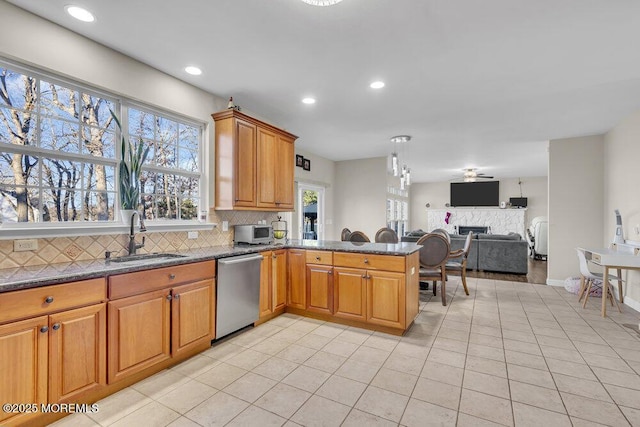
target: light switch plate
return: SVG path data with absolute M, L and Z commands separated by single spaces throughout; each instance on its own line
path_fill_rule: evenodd
M 222 231 L 225 232 L 229 230 L 229 222 L 227 221 L 222 221 Z
M 38 243 L 37 239 L 24 239 L 22 240 L 15 240 L 14 243 L 14 252 L 25 251 L 33 251 L 38 249 Z
M 197 239 L 198 237 L 198 231 L 189 231 L 188 234 L 188 239 Z

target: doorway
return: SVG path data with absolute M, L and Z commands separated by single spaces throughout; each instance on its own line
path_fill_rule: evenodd
M 298 239 L 311 240 L 324 240 L 324 188 L 322 187 L 303 183 L 299 183 L 298 188 Z

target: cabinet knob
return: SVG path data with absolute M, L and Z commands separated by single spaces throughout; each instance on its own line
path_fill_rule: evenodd
M 366 257 L 364 260 L 365 265 L 366 264 L 370 263 L 369 262 L 369 261 Z
M 178 300 L 180 299 L 180 295 L 178 294 L 177 294 L 173 296 L 174 300 Z
M 330 270 L 326 273 L 330 275 L 334 273 L 332 272 L 334 271 Z
M 60 329 L 61 325 L 60 323 L 56 323 L 52 325 L 52 329 L 55 330 L 56 330 Z
M 173 280 L 174 279 L 176 278 L 176 275 L 174 274 L 169 274 L 169 279 Z
M 366 274 L 365 274 L 361 276 L 363 279 L 367 279 L 367 278 Z
M 43 326 L 40 328 L 40 332 L 43 333 L 49 332 L 47 331 L 49 330 L 48 326 Z
M 170 294 L 166 296 L 166 298 L 169 302 L 170 301 L 172 300 L 172 294 L 171 296 Z
M 52 296 L 47 296 L 45 299 L 45 303 L 50 304 L 54 301 L 54 297 Z
M 320 262 L 321 258 L 320 256 L 316 256 L 315 258 L 318 262 L 319 260 Z
M 276 259 L 278 257 L 275 255 L 276 254 L 272 255 L 272 259 Z

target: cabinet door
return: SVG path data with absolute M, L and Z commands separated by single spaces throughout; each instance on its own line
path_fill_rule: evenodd
M 366 298 L 367 294 L 366 277 L 366 270 L 334 267 L 334 315 L 338 317 L 360 321 L 366 321 Z
M 23 321 L 15 322 L 0 326 L 0 403 L 18 404 L 45 403 L 47 399 L 48 336 L 47 331 L 48 319 L 46 315 Z M 7 422 L 27 418 L 29 415 L 20 415 L 0 411 L 0 424 L 4 425 Z
M 108 302 L 108 382 L 112 383 L 164 360 L 170 358 L 170 293 L 168 289 L 164 289 L 118 300 Z
M 333 314 L 333 267 L 320 265 L 308 264 L 306 266 L 306 310 L 325 314 Z
M 193 347 L 213 339 L 215 331 L 215 291 L 213 278 L 185 285 L 175 287 L 172 291 L 173 296 L 171 317 L 172 329 L 172 353 L 173 357 L 177 356 Z
M 49 402 L 72 401 L 80 394 L 98 389 L 106 385 L 106 303 L 66 311 L 49 316 L 49 362 Z
M 283 210 L 293 209 L 294 205 L 294 161 L 295 156 L 294 149 L 294 139 L 278 136 L 277 145 L 277 166 L 275 169 L 275 200 L 277 207 Z
M 257 127 L 257 188 L 257 207 L 276 207 L 276 176 L 279 170 L 282 166 L 281 161 L 278 157 L 277 152 L 277 145 L 278 139 L 276 134 L 265 129 Z
M 306 299 L 305 295 L 306 291 L 306 278 L 305 259 L 306 255 L 304 250 L 289 249 L 288 264 L 289 268 L 288 281 L 289 290 L 287 300 L 287 306 L 303 309 L 306 309 Z
M 272 286 L 273 300 L 272 311 L 285 307 L 287 300 L 287 250 L 277 250 L 273 252 L 272 261 Z
M 256 206 L 256 126 L 248 122 L 236 118 L 235 127 L 235 132 L 236 140 L 234 157 L 235 155 L 234 180 L 235 206 Z
M 273 264 L 272 255 L 273 255 L 271 251 L 261 252 L 263 259 L 261 262 L 260 283 L 259 315 L 261 318 L 272 313 L 273 301 L 272 276 L 272 262 Z
M 401 273 L 384 272 L 374 271 L 367 271 L 367 322 L 384 326 L 400 328 L 404 329 L 405 325 L 405 320 L 404 315 L 405 311 L 404 288 L 405 275 Z

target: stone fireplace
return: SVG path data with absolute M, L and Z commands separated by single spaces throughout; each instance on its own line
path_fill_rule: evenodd
M 452 234 L 465 234 L 469 232 L 468 231 L 476 232 L 475 227 L 484 230 L 490 234 L 506 234 L 513 232 L 520 234 L 525 239 L 526 208 L 517 209 L 483 208 L 455 208 L 435 209 L 429 208 L 427 211 L 427 219 L 428 231 L 439 228 L 443 228 Z M 471 230 L 467 229 L 466 233 L 462 227 L 471 227 Z M 448 223 L 444 221 L 448 217 Z

